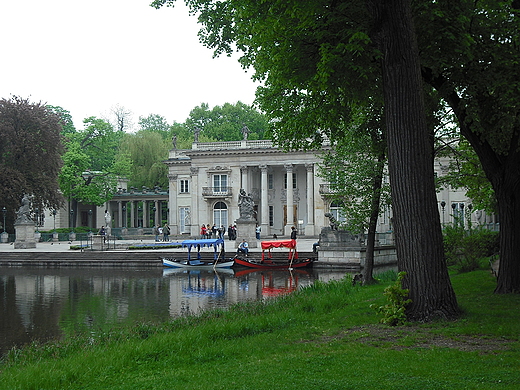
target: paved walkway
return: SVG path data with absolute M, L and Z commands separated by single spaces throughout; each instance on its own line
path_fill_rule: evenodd
M 70 244 L 68 241 L 62 241 L 57 243 L 39 242 L 36 244 L 36 248 L 26 249 L 14 249 L 13 243 L 0 243 L 0 257 L 2 252 L 14 252 L 18 253 L 29 252 L 64 252 L 69 251 L 74 252 L 70 248 L 71 245 L 80 245 L 80 241 L 75 241 Z M 302 238 L 297 240 L 297 248 L 299 252 L 311 252 L 313 243 L 317 241 L 317 238 L 311 239 Z M 155 240 L 151 239 L 149 240 L 117 240 L 116 245 L 126 246 L 148 244 L 153 245 Z M 225 246 L 227 251 L 233 251 L 235 247 L 235 243 L 228 240 L 225 240 Z M 260 244 L 258 247 L 249 249 L 252 252 L 261 252 Z M 164 249 L 164 251 L 170 251 L 173 249 L 169 248 L 168 249 Z M 172 243 L 181 242 L 179 241 L 172 241 Z

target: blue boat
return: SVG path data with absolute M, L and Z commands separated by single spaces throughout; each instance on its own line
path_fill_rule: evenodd
M 175 268 L 202 269 L 231 268 L 234 264 L 234 260 L 230 259 L 226 261 L 224 257 L 225 252 L 224 247 L 224 240 L 219 238 L 219 239 L 186 240 L 181 242 L 181 248 L 187 248 L 187 256 L 183 258 L 175 257 L 163 257 L 162 259 L 164 267 Z M 202 251 L 204 248 L 213 249 L 213 251 Z

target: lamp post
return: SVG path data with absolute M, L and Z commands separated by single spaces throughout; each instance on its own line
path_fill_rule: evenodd
M 72 230 L 73 232 L 74 230 L 74 211 L 72 208 L 70 211 L 70 226 Z
M 123 218 L 123 226 L 121 227 L 125 228 L 126 226 L 126 224 L 127 220 L 126 222 L 127 217 L 126 212 L 126 206 L 124 205 L 122 206 Z
M 52 213 L 53 219 L 53 229 L 55 233 L 56 230 L 55 223 L 56 213 L 57 215 L 57 210 L 55 209 L 53 209 L 51 213 Z
M 89 237 L 92 233 L 92 215 L 93 213 L 91 209 L 89 209 L 88 212 L 88 217 L 89 221 L 88 219 L 89 229 Z
M 36 232 L 38 232 L 39 222 L 39 208 L 35 208 L 36 219 L 35 223 L 36 227 Z
M 444 227 L 445 221 L 445 209 L 446 203 L 443 199 L 440 204 L 442 209 L 442 223 Z
M 156 217 L 156 210 L 157 210 L 155 206 L 154 206 L 152 210 L 153 210 L 153 225 L 155 226 L 157 224 Z
M 2 208 L 3 218 L 3 233 L 7 232 L 6 231 L 6 218 L 7 210 L 5 206 Z
M 141 226 L 141 220 L 140 216 L 142 209 L 142 208 L 140 205 L 138 208 L 137 220 L 139 229 Z

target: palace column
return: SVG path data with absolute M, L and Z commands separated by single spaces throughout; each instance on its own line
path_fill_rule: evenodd
M 260 165 L 259 167 L 261 171 L 261 215 L 260 224 L 262 233 L 264 236 L 269 234 L 268 230 L 269 222 L 269 217 L 268 194 L 268 165 Z
M 201 224 L 199 218 L 199 211 L 198 202 L 199 196 L 197 195 L 201 192 L 198 186 L 198 175 L 199 167 L 190 167 L 191 185 L 191 235 L 196 237 L 200 237 L 200 228 Z
M 284 167 L 286 171 L 286 218 L 287 218 L 286 222 L 284 235 L 290 235 L 291 231 L 291 227 L 294 226 L 294 201 L 293 178 L 293 168 L 294 168 L 292 164 L 285 164 Z
M 169 186 L 169 195 L 168 206 L 169 212 L 167 212 L 167 219 L 170 226 L 173 234 L 180 234 L 180 230 L 178 218 L 178 212 L 179 214 L 178 207 L 177 198 L 178 192 L 177 188 L 178 184 L 177 182 L 178 176 L 177 174 L 168 174 Z
M 241 175 L 241 188 L 245 190 L 246 194 L 250 193 L 249 192 L 248 179 L 248 166 L 243 165 L 240 167 Z
M 130 212 L 131 216 L 130 221 L 131 226 L 129 227 L 135 228 L 135 201 L 131 201 L 129 202 L 130 206 Z
M 121 228 L 122 226 L 123 217 L 122 214 L 123 214 L 122 209 L 122 201 L 117 201 L 118 205 L 118 220 L 117 227 Z
M 155 200 L 154 203 L 155 212 L 154 215 L 154 225 L 156 224 L 161 225 L 162 223 L 162 221 L 160 217 L 160 207 L 159 200 Z
M 305 165 L 307 173 L 307 224 L 305 228 L 305 236 L 312 236 L 315 234 L 314 229 L 314 221 L 315 219 L 314 214 L 315 210 L 314 199 L 314 164 L 310 163 Z
M 145 228 L 149 227 L 149 218 L 150 214 L 149 209 L 149 201 L 147 200 L 143 200 L 143 220 L 142 227 Z

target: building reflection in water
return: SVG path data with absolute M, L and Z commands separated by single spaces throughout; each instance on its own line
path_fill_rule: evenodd
M 0 355 L 14 346 L 19 346 L 35 341 L 44 341 L 61 338 L 65 335 L 80 331 L 96 332 L 109 329 L 120 323 L 157 322 L 188 314 L 196 314 L 204 310 L 215 308 L 225 308 L 239 302 L 269 298 L 281 294 L 286 294 L 311 284 L 316 280 L 342 279 L 346 272 L 316 271 L 261 271 L 245 270 L 241 271 L 227 270 L 215 272 L 211 271 L 172 271 L 159 268 L 148 269 L 66 268 L 0 268 Z

